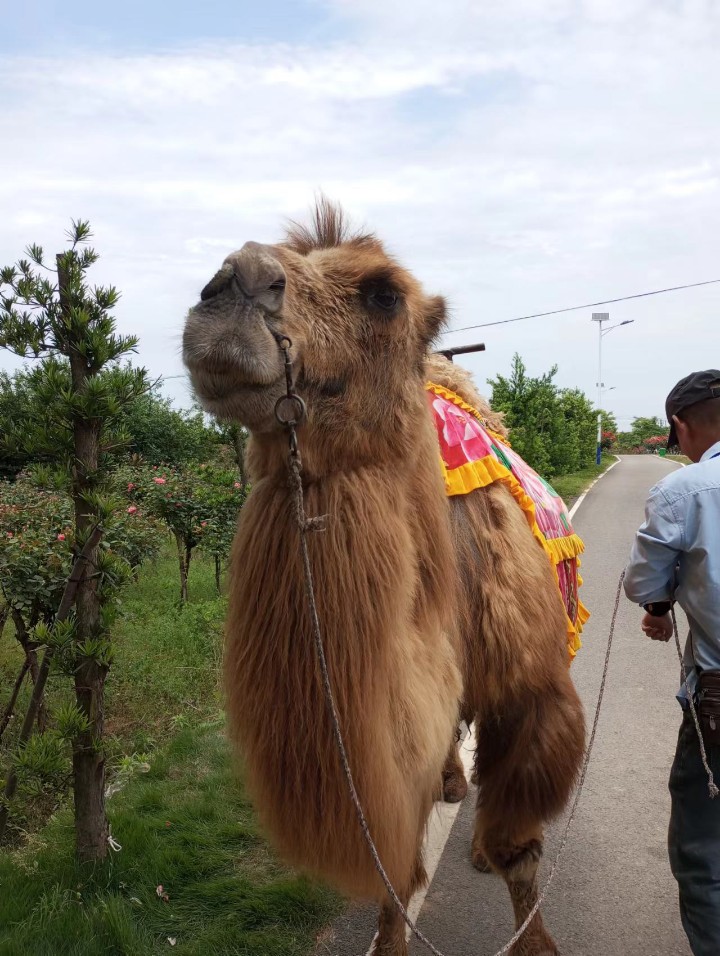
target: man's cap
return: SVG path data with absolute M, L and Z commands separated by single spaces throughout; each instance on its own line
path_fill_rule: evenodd
M 666 415 L 670 425 L 670 432 L 668 438 L 668 449 L 676 446 L 678 442 L 673 416 L 678 415 L 691 406 L 710 399 L 720 399 L 720 370 L 711 369 L 692 373 L 681 380 L 671 391 L 666 400 Z

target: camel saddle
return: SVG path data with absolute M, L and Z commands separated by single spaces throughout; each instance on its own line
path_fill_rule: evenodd
M 442 471 L 448 496 L 467 494 L 499 480 L 506 485 L 523 511 L 533 534 L 548 556 L 553 568 L 567 615 L 567 637 L 570 660 L 581 646 L 580 634 L 590 614 L 578 597 L 581 583 L 579 555 L 584 551 L 583 541 L 574 532 L 566 505 L 554 489 L 515 452 L 507 439 L 491 429 L 480 413 L 454 392 L 430 381 L 426 387 L 430 407 L 439 440 Z

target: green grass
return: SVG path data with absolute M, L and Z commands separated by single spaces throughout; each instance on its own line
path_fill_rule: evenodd
M 593 464 L 580 471 L 566 475 L 556 477 L 551 480 L 552 487 L 565 501 L 569 501 L 579 496 L 603 473 L 616 461 L 615 457 L 604 453 L 600 465 Z
M 298 956 L 313 951 L 318 933 L 340 910 L 340 901 L 328 891 L 278 865 L 257 829 L 253 812 L 230 765 L 219 721 L 181 730 L 153 761 L 149 772 L 135 775 L 108 803 L 113 836 L 123 846 L 107 863 L 90 870 L 72 862 L 73 835 L 69 811 L 59 815 L 21 851 L 0 856 L 0 956 L 138 956 L 174 952 L 188 956 Z M 155 891 L 161 884 L 169 899 L 165 902 Z
M 107 684 L 107 730 L 122 748 L 144 752 L 165 739 L 177 726 L 216 714 L 220 708 L 219 680 L 225 600 L 216 593 L 213 562 L 199 556 L 193 559 L 190 572 L 190 603 L 184 607 L 179 606 L 179 575 L 174 547 L 169 545 L 154 565 L 141 569 L 138 582 L 130 587 L 123 597 L 121 614 L 113 628 L 114 661 Z
M 199 555 L 192 560 L 190 575 L 190 603 L 184 607 L 179 606 L 179 575 L 174 545 L 168 543 L 156 561 L 141 568 L 138 581 L 130 584 L 122 596 L 121 611 L 112 629 L 114 657 L 106 684 L 106 725 L 108 751 L 112 760 L 124 753 L 145 752 L 162 743 L 178 726 L 217 714 L 220 706 L 219 677 L 225 599 L 216 592 L 213 563 Z M 14 638 L 12 625 L 9 621 L 0 640 L 0 681 L 3 687 L 11 687 L 22 661 L 22 651 Z M 59 702 L 73 699 L 71 681 L 58 675 L 51 679 L 48 692 L 51 711 Z M 17 712 L 24 713 L 29 692 L 27 684 Z
M 48 823 L 48 801 L 19 821 L 14 850 L 0 850 L 0 956 L 139 956 L 175 952 L 192 956 L 305 956 L 314 950 L 317 935 L 342 908 L 333 894 L 281 867 L 258 832 L 253 812 L 230 762 L 221 727 L 219 677 L 225 598 L 216 594 L 213 563 L 198 557 L 190 568 L 190 604 L 180 608 L 177 558 L 170 544 L 155 563 L 141 568 L 139 580 L 124 593 L 121 613 L 112 629 L 115 658 L 106 685 L 107 779 L 123 785 L 107 803 L 113 834 L 123 849 L 93 871 L 74 863 L 72 817 L 68 799 Z M 8 626 L 0 641 L 0 683 L 7 688 L 20 666 L 19 649 Z M 49 690 L 51 709 L 71 697 L 71 681 L 58 675 L 53 678 Z M 167 903 L 157 896 L 156 887 L 162 884 L 170 897 Z

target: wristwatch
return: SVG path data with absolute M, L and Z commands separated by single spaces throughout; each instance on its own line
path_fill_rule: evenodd
M 650 603 L 643 605 L 644 609 L 653 617 L 663 617 L 671 610 L 673 602 L 667 600 L 665 601 L 659 601 Z

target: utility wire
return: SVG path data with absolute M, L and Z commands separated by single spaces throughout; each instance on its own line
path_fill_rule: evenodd
M 610 304 L 687 289 L 719 283 L 720 279 L 710 280 L 631 295 L 570 307 L 516 317 L 511 319 L 499 320 L 457 328 L 447 330 L 444 334 L 448 335 L 453 333 L 507 324 L 535 318 L 544 317 L 591 308 L 597 306 Z

